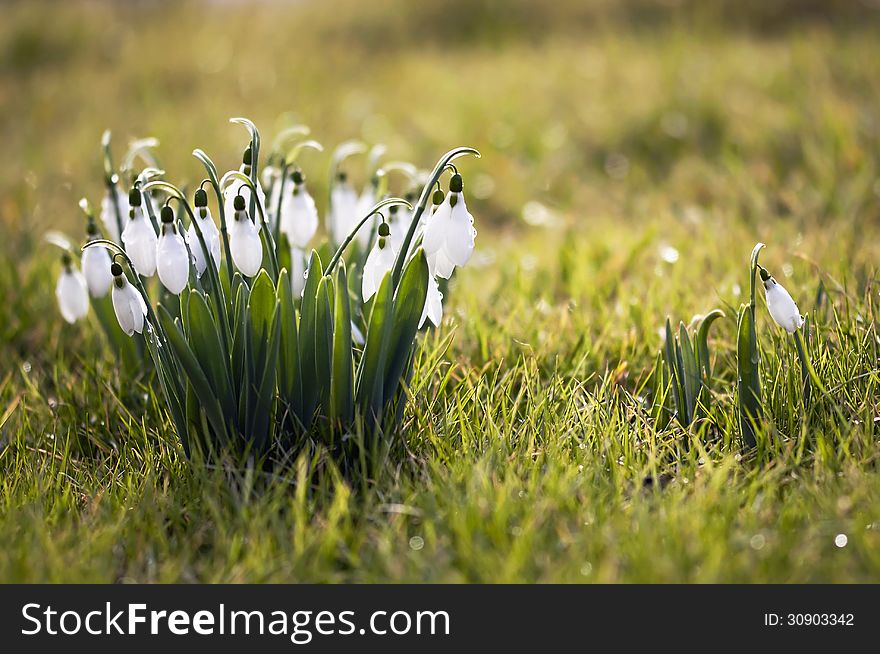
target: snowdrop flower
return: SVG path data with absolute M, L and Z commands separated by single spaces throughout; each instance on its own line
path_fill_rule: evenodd
M 110 285 L 112 281 L 110 254 L 106 248 L 98 246 L 94 246 L 84 250 L 81 257 L 82 271 L 86 281 L 90 295 L 95 298 L 103 298 L 110 289 Z M 100 237 L 94 222 L 90 221 L 87 228 L 88 240 L 94 240 Z
M 111 267 L 111 271 L 114 277 L 113 285 L 111 294 L 114 311 L 121 328 L 129 337 L 136 333 L 143 333 L 145 318 L 147 311 L 146 303 L 141 295 L 123 274 L 123 269 L 119 264 L 114 262 Z
M 74 267 L 70 255 L 65 252 L 62 258 L 63 266 L 62 272 L 56 287 L 56 296 L 62 316 L 67 323 L 74 323 L 87 315 L 89 307 L 89 298 L 86 280 L 82 273 Z
M 364 189 L 358 198 L 356 207 L 353 227 L 358 221 L 369 213 L 378 201 L 378 190 L 382 173 L 380 172 L 375 175 Z M 370 222 L 369 220 L 358 233 L 356 239 L 362 248 L 368 247 L 370 243 L 370 238 L 373 230 L 379 218 L 377 213 Z
M 242 274 L 249 277 L 253 277 L 259 272 L 262 262 L 263 251 L 258 228 L 251 220 L 246 211 L 246 200 L 241 194 L 234 197 L 234 211 L 233 218 L 229 225 L 229 244 L 233 262 Z
M 443 304 L 442 306 L 443 295 L 439 288 L 439 284 L 434 276 L 429 276 L 429 281 L 425 304 L 419 324 L 419 329 L 425 324 L 426 320 L 430 320 L 435 326 L 439 327 L 442 320 L 443 312 Z
M 295 170 L 291 178 L 294 186 L 286 191 L 281 206 L 281 220 L 280 229 L 287 237 L 291 245 L 296 248 L 304 248 L 312 238 L 317 230 L 318 224 L 318 214 L 315 201 L 305 188 L 305 179 L 301 171 Z
M 120 236 L 119 225 L 120 219 L 124 227 L 126 217 L 129 213 L 130 208 L 128 199 L 119 189 L 118 184 L 114 183 L 106 189 L 106 191 L 101 203 L 101 208 L 100 217 L 108 238 L 116 243 L 120 243 Z M 117 217 L 117 204 L 118 202 L 119 220 Z
M 304 290 L 306 279 L 307 260 L 305 251 L 296 247 L 291 247 L 291 271 L 290 275 L 292 294 L 295 298 L 301 298 Z
M 449 192 L 443 202 L 435 211 L 425 227 L 423 244 L 432 275 L 436 275 L 448 279 L 456 266 L 465 266 L 473 251 L 476 232 L 473 226 L 473 218 L 467 209 L 463 195 L 463 181 L 461 176 L 457 173 L 451 178 Z
M 224 207 L 225 215 L 230 216 L 235 212 L 235 198 L 240 195 L 244 197 L 247 212 L 250 212 L 251 191 L 248 186 L 239 187 L 237 191 L 233 186 L 229 186 L 223 191 L 224 201 Z M 248 146 L 243 155 L 243 162 L 239 169 L 241 173 L 249 177 L 251 173 L 251 166 L 252 158 L 250 146 Z M 265 211 L 267 208 L 266 197 L 261 183 L 258 179 L 256 186 L 257 194 L 257 200 Z M 255 208 L 256 229 L 260 231 L 259 210 Z
M 142 206 L 142 193 L 134 187 L 129 195 L 129 203 L 131 207 L 129 213 L 130 218 L 122 234 L 122 239 L 125 249 L 133 264 L 136 273 L 146 277 L 152 276 L 156 269 L 156 253 L 157 237 L 152 225 L 145 215 Z
M 219 270 L 221 254 L 221 245 L 219 232 L 207 206 L 207 193 L 201 188 L 195 192 L 194 204 L 196 209 L 196 220 L 215 266 Z M 186 240 L 189 246 L 198 277 L 200 278 L 207 268 L 207 256 L 201 245 L 194 220 L 189 227 L 186 233 Z
M 761 278 L 765 291 L 765 296 L 769 312 L 774 321 L 789 333 L 793 333 L 801 327 L 804 321 L 796 304 L 786 289 L 782 286 L 771 276 L 767 270 L 761 267 L 760 272 Z
M 364 265 L 362 280 L 362 293 L 363 301 L 367 302 L 378 290 L 386 274 L 393 268 L 397 252 L 390 237 L 390 229 L 388 223 L 381 222 L 378 229 L 379 237 L 369 254 Z
M 358 197 L 352 186 L 348 183 L 346 173 L 340 171 L 331 190 L 329 213 L 329 222 L 331 238 L 335 245 L 341 244 L 357 224 L 359 217 L 357 213 L 358 209 Z M 360 230 L 357 240 L 363 247 L 369 242 L 369 230 Z
M 156 262 L 159 279 L 169 292 L 178 296 L 186 286 L 189 276 L 190 255 L 183 237 L 178 231 L 178 227 L 175 223 L 174 213 L 170 206 L 166 205 L 161 209 L 161 234 L 156 245 Z

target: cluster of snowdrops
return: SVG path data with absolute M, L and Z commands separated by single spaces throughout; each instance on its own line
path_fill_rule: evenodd
M 248 119 L 231 119 L 247 128 L 250 136 L 239 167 L 220 176 L 211 158 L 199 148 L 193 152 L 208 176 L 188 193 L 167 181 L 154 156 L 154 140 L 135 141 L 117 170 L 111 156 L 109 133 L 104 140 L 106 192 L 97 215 L 84 199 L 87 239 L 80 251 L 59 233 L 48 239 L 63 248 L 61 274 L 55 290 L 62 317 L 72 323 L 86 317 L 93 302 L 97 308 L 109 293 L 119 330 L 140 340 L 149 352 L 183 447 L 215 453 L 227 449 L 257 455 L 275 446 L 290 447 L 308 429 L 336 435 L 360 426 L 384 433 L 399 422 L 413 365 L 417 332 L 429 323 L 439 327 L 443 311 L 441 285 L 472 257 L 476 233 L 464 196 L 464 180 L 452 160 L 478 151 L 461 147 L 447 152 L 430 172 L 404 162 L 383 162 L 384 149 L 347 141 L 333 152 L 323 242 L 319 239 L 320 215 L 299 161 L 324 148 L 306 137 L 308 129 L 298 126 L 284 131 L 272 144 L 265 167 L 260 165 L 262 138 Z M 368 181 L 358 192 L 349 180 L 346 167 L 359 154 L 365 155 Z M 389 195 L 389 176 L 402 179 L 403 198 Z

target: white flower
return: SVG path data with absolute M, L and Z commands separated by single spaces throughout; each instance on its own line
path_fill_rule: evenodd
M 250 215 L 251 190 L 248 186 L 243 184 L 239 186 L 232 184 L 223 191 L 224 201 L 224 212 L 227 217 L 232 216 L 235 212 L 234 204 L 236 196 L 241 195 L 245 200 L 245 212 Z M 258 183 L 257 188 L 257 196 L 258 200 L 265 211 L 267 207 L 265 193 L 263 192 L 262 185 Z M 261 215 L 259 209 L 255 208 L 255 217 L 257 232 L 261 227 Z
M 127 196 L 119 190 L 118 184 L 114 184 L 107 189 L 101 203 L 100 217 L 104 227 L 107 238 L 117 243 L 120 243 L 119 223 L 121 222 L 124 227 L 130 208 Z M 114 193 L 118 203 L 119 222 L 117 218 L 117 207 L 113 200 Z
M 114 280 L 111 294 L 114 311 L 121 328 L 128 336 L 132 336 L 134 332 L 143 333 L 145 317 L 147 313 L 147 306 L 142 296 L 134 287 L 123 274 L 121 266 L 114 263 L 113 268 Z
M 196 207 L 196 219 L 207 247 L 210 252 L 216 268 L 219 270 L 221 258 L 221 246 L 219 230 L 214 222 L 209 210 L 206 206 Z M 200 242 L 195 224 L 191 223 L 186 233 L 186 239 L 190 248 L 198 277 L 202 276 L 207 267 L 207 258 Z
M 362 293 L 363 301 L 367 302 L 378 290 L 385 276 L 393 267 L 397 252 L 391 241 L 390 237 L 382 235 L 383 228 L 380 224 L 380 236 L 371 250 L 364 265 L 362 280 Z
M 318 224 L 318 214 L 315 202 L 306 189 L 301 172 L 295 171 L 292 186 L 285 189 L 281 207 L 281 218 L 280 229 L 287 237 L 292 247 L 304 248 L 312 238 L 317 230 Z
M 467 209 L 462 192 L 463 185 L 460 175 L 455 174 L 450 181 L 450 191 L 440 206 L 436 209 L 425 227 L 423 244 L 432 275 L 436 275 L 448 279 L 456 266 L 464 266 L 468 261 L 473 251 L 476 232 L 473 226 L 473 218 Z
M 104 297 L 109 290 L 112 280 L 110 255 L 106 248 L 99 246 L 93 246 L 84 250 L 81 257 L 82 271 L 87 283 L 88 289 L 92 297 L 99 298 Z M 89 233 L 90 240 L 98 237 L 97 233 Z
M 145 215 L 138 198 L 130 210 L 130 219 L 122 234 L 122 239 L 125 249 L 133 264 L 136 272 L 141 275 L 148 277 L 154 275 L 156 268 L 156 252 L 157 236 L 151 223 Z
M 442 320 L 443 312 L 443 304 L 442 306 L 443 295 L 439 288 L 439 284 L 434 276 L 429 276 L 429 281 L 425 304 L 419 324 L 420 329 L 424 324 L 426 320 L 430 320 L 434 325 L 439 327 Z
M 306 251 L 293 247 L 291 250 L 291 266 L 290 279 L 293 298 L 300 298 L 304 290 L 306 280 L 305 276 L 307 267 Z
M 770 314 L 774 321 L 789 333 L 793 333 L 802 326 L 804 321 L 796 304 L 786 289 L 782 286 L 762 268 L 761 276 L 765 291 L 765 296 Z
M 156 248 L 156 260 L 159 279 L 169 292 L 178 296 L 186 286 L 189 278 L 189 272 L 190 256 L 184 239 L 178 232 L 173 213 L 170 207 L 166 206 L 162 209 L 162 216 L 161 235 L 158 240 Z
M 329 223 L 331 239 L 335 245 L 339 245 L 345 240 L 362 216 L 358 216 L 358 198 L 352 186 L 348 183 L 344 173 L 340 173 L 339 178 L 333 186 L 331 191 L 329 213 Z M 369 242 L 369 232 L 366 228 L 361 230 L 357 239 L 362 245 Z M 367 236 L 365 241 L 362 236 L 365 232 Z
M 56 296 L 62 316 L 68 323 L 73 323 L 87 315 L 89 307 L 89 299 L 86 280 L 82 273 L 72 265 L 69 255 L 64 254 L 64 266 L 56 287 Z
M 249 277 L 253 277 L 259 272 L 262 262 L 263 251 L 258 229 L 248 216 L 245 210 L 245 201 L 242 195 L 235 198 L 235 210 L 232 219 L 229 224 L 229 244 L 233 262 L 242 274 Z

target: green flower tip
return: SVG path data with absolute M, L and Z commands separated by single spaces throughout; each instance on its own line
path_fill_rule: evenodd
M 759 265 L 758 267 L 760 272 L 761 280 L 764 282 L 768 281 L 771 277 L 771 276 L 767 270 L 763 267 Z
M 111 272 L 113 276 L 118 278 L 122 276 L 123 272 L 122 266 L 116 262 L 111 263 Z
M 245 150 L 243 154 L 242 160 L 243 164 L 248 166 L 252 165 L 252 150 L 250 144 Z
M 297 169 L 293 170 L 292 179 L 295 185 L 299 185 L 304 184 L 305 178 L 301 170 Z
M 129 205 L 132 207 L 140 207 L 142 202 L 142 196 L 141 192 L 138 188 L 134 187 L 129 191 Z
M 90 219 L 87 224 L 86 228 L 86 232 L 88 236 L 92 239 L 98 236 L 98 230 L 94 220 Z
M 170 206 L 166 205 L 161 208 L 161 222 L 164 224 L 168 224 L 173 223 L 174 219 L 174 214 L 173 210 Z
M 380 237 L 388 237 L 390 234 L 390 229 L 387 223 L 382 222 L 379 226 L 378 231 Z
M 384 249 L 385 245 L 386 245 L 386 241 L 385 237 L 380 237 L 378 240 L 378 245 L 380 249 Z
M 195 207 L 200 208 L 207 206 L 207 194 L 205 190 L 201 188 L 195 191 L 194 201 Z
M 62 264 L 65 269 L 70 269 L 72 262 L 72 258 L 68 252 L 63 252 L 61 258 Z
M 450 192 L 454 193 L 458 193 L 462 192 L 463 188 L 463 180 L 461 174 L 455 173 L 451 178 L 449 188 Z
M 443 191 L 439 189 L 434 191 L 432 198 L 432 205 L 438 205 L 442 204 L 445 196 Z
M 246 206 L 245 204 L 245 200 L 243 196 L 239 194 L 235 196 L 234 201 L 234 211 L 244 211 Z
M 345 183 L 347 180 L 347 173 L 344 171 L 339 171 L 337 174 L 337 181 L 340 183 Z

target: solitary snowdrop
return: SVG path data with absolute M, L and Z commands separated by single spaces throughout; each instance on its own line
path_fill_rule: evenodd
M 89 307 L 89 298 L 86 280 L 82 273 L 73 265 L 70 255 L 65 252 L 62 258 L 62 271 L 56 287 L 56 296 L 62 316 L 67 323 L 74 323 L 87 315 Z
M 122 240 L 126 251 L 133 264 L 135 271 L 140 275 L 147 277 L 152 276 L 156 270 L 156 247 L 158 238 L 151 223 L 146 217 L 142 208 L 142 193 L 135 187 L 129 195 L 129 203 L 131 207 L 129 211 L 130 218 L 122 234 Z
M 281 220 L 280 229 L 287 237 L 292 247 L 304 248 L 313 237 L 317 230 L 318 224 L 318 214 L 315 202 L 305 187 L 305 179 L 301 171 L 296 170 L 291 177 L 292 188 L 285 188 L 281 206 Z
M 200 278 L 207 268 L 207 262 L 208 258 L 201 244 L 196 227 L 196 221 L 215 266 L 219 270 L 221 254 L 221 245 L 219 232 L 207 206 L 207 193 L 202 189 L 198 189 L 195 194 L 194 202 L 196 210 L 196 218 L 190 225 L 186 233 L 186 239 L 190 249 L 198 277 Z
M 439 288 L 439 284 L 434 276 L 429 276 L 429 281 L 425 303 L 419 325 L 420 329 L 425 324 L 426 320 L 430 320 L 433 325 L 439 327 L 442 320 L 443 312 L 443 304 L 442 306 L 443 295 Z
M 118 184 L 115 183 L 108 187 L 102 200 L 100 216 L 107 237 L 117 243 L 121 243 L 119 226 L 120 222 L 124 227 L 130 208 L 127 197 L 120 190 Z M 117 203 L 118 205 L 118 215 L 117 212 Z
M 245 198 L 241 195 L 237 195 L 234 200 L 234 212 L 233 217 L 229 224 L 229 246 L 233 261 L 235 265 L 244 276 L 253 277 L 259 272 L 262 262 L 262 245 L 257 227 L 250 219 L 245 209 L 246 205 Z
M 355 191 L 347 179 L 346 173 L 340 171 L 332 188 L 330 196 L 329 219 L 331 239 L 335 245 L 341 244 L 356 225 L 360 217 L 358 215 L 358 197 Z M 356 240 L 364 247 L 369 243 L 369 230 L 361 230 Z
M 378 229 L 379 236 L 374 246 L 371 250 L 364 265 L 362 280 L 362 293 L 363 301 L 367 302 L 378 290 L 386 274 L 393 268 L 396 255 L 395 249 L 390 238 L 390 228 L 386 222 L 381 222 Z
M 473 218 L 467 209 L 463 195 L 463 179 L 457 172 L 451 177 L 449 193 L 427 222 L 425 227 L 423 244 L 429 265 L 432 274 L 448 279 L 456 266 L 464 266 L 470 258 L 473 251 L 476 232 L 473 226 Z
M 109 290 L 112 280 L 110 255 L 106 247 L 94 246 L 84 250 L 81 257 L 82 271 L 86 281 L 90 295 L 95 298 L 103 298 Z M 88 240 L 94 240 L 100 237 L 95 224 L 90 222 L 87 229 Z
M 120 264 L 113 262 L 111 269 L 114 278 L 111 295 L 114 311 L 121 328 L 128 336 L 132 336 L 135 332 L 142 333 L 147 312 L 147 306 L 142 296 L 128 280 L 124 275 Z
M 760 272 L 761 278 L 765 291 L 765 296 L 769 312 L 774 321 L 789 333 L 794 333 L 802 326 L 804 321 L 796 304 L 786 289 L 775 280 L 765 268 L 761 267 Z
M 178 231 L 172 208 L 166 205 L 161 209 L 161 234 L 156 245 L 156 260 L 159 279 L 169 292 L 178 296 L 188 283 L 190 256 L 184 239 Z

